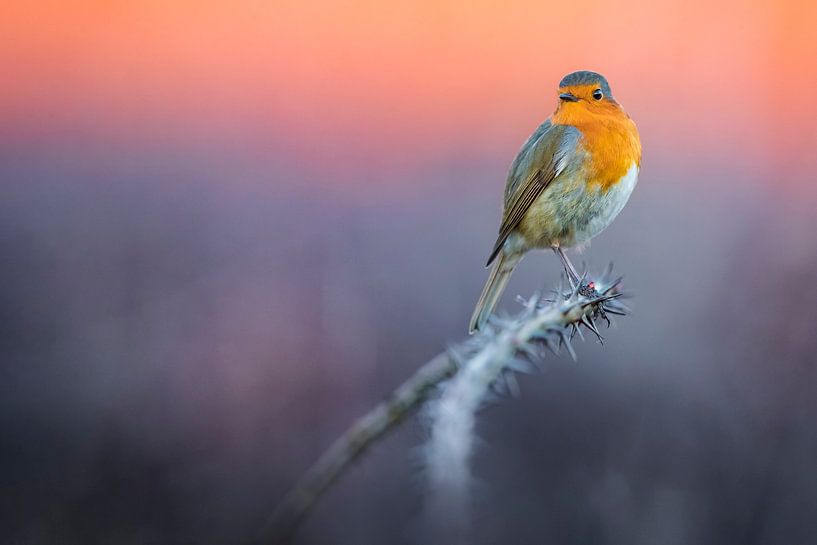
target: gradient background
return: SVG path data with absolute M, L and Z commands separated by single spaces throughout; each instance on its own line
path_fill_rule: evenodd
M 640 126 L 645 153 L 640 184 L 624 213 L 582 256 L 597 270 L 613 259 L 634 296 L 634 315 L 618 320 L 603 349 L 592 341 L 578 347 L 580 361 L 550 358 L 543 373 L 522 378 L 522 396 L 499 403 L 480 418 L 472 544 L 817 544 L 817 295 L 817 178 L 817 5 L 813 2 L 555 2 L 65 1 L 3 3 L 0 31 L 0 544 L 236 543 L 253 535 L 290 484 L 346 426 L 446 344 L 463 338 L 472 307 L 487 275 L 482 266 L 497 229 L 505 171 L 522 141 L 555 106 L 555 85 L 566 72 L 591 68 L 607 75 L 616 96 Z M 414 544 L 435 542 L 423 512 L 423 472 L 417 453 L 428 431 L 416 418 L 376 447 L 331 491 L 299 534 L 298 543 Z M 560 269 L 551 255 L 528 258 L 514 277 L 504 304 L 555 281 Z

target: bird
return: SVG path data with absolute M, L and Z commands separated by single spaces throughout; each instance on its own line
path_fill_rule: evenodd
M 607 79 L 597 72 L 584 70 L 569 73 L 559 83 L 557 108 L 525 141 L 509 169 L 504 194 L 504 207 L 498 236 L 485 267 L 493 267 L 471 318 L 469 330 L 472 334 L 484 328 L 516 266 L 529 250 L 551 248 L 559 257 L 571 284 L 578 285 L 581 279 L 565 252 L 566 248 L 585 247 L 591 239 L 607 228 L 624 207 L 636 185 L 641 165 L 642 146 L 636 124 L 615 99 Z

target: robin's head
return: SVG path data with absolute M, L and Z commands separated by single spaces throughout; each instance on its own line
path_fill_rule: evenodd
M 578 71 L 567 75 L 561 81 L 559 85 L 559 110 L 580 108 L 588 110 L 601 112 L 608 111 L 612 108 L 618 109 L 619 107 L 612 95 L 609 84 L 603 75 L 590 71 Z

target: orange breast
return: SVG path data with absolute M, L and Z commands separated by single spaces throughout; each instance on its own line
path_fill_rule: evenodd
M 641 145 L 639 135 L 635 124 L 617 104 L 612 103 L 602 108 L 596 107 L 592 110 L 579 104 L 574 107 L 560 108 L 551 118 L 551 123 L 558 124 L 571 125 L 580 130 L 583 136 L 580 143 L 588 153 L 590 158 L 585 166 L 586 183 L 600 186 L 601 190 L 606 191 L 621 180 L 634 163 L 640 167 L 641 157 Z

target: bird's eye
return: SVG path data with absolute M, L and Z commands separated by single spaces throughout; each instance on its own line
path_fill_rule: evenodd
M 604 97 L 603 93 L 601 89 L 597 89 L 593 91 L 592 96 L 595 100 L 600 100 Z

